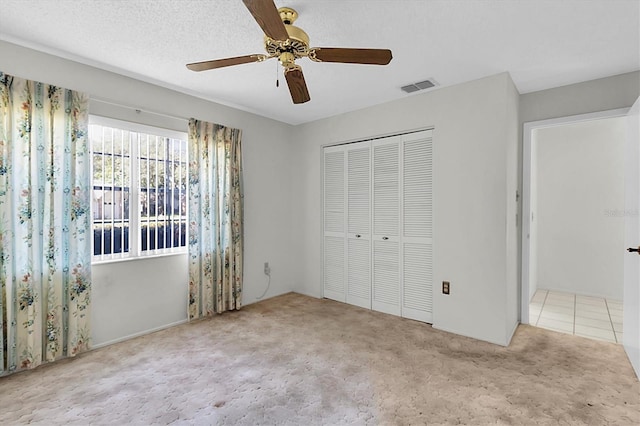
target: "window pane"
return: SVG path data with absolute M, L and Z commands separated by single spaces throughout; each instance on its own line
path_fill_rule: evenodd
M 141 251 L 159 250 L 186 246 L 186 155 L 182 156 L 182 152 L 186 152 L 186 141 L 160 137 L 152 135 L 140 135 L 141 152 L 140 157 L 140 206 L 141 216 L 140 229 Z
M 127 132 L 120 131 L 95 125 L 90 125 L 90 137 L 93 153 L 92 157 L 93 165 L 93 185 L 92 198 L 93 220 L 94 255 L 125 253 L 129 251 L 128 223 L 129 219 L 129 173 L 128 169 L 130 162 L 129 154 L 130 150 Z

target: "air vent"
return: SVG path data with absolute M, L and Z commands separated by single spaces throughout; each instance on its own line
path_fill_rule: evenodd
M 411 84 L 401 87 L 402 90 L 407 93 L 411 93 L 422 90 L 428 89 L 436 86 L 437 84 L 434 79 L 429 79 L 427 80 Z

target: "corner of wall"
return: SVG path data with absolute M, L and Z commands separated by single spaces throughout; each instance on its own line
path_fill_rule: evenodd
M 292 232 L 290 265 L 292 269 L 292 291 L 317 298 L 322 297 L 321 285 L 319 281 L 320 271 L 316 271 L 320 257 L 312 248 L 319 248 L 321 229 L 314 224 L 313 217 L 319 214 L 321 187 L 316 181 L 321 180 L 320 148 L 313 139 L 317 135 L 312 129 L 315 123 L 309 123 L 293 126 L 290 135 L 290 169 L 291 201 L 290 206 L 292 218 L 290 225 Z
M 506 195 L 507 199 L 506 208 L 506 262 L 505 280 L 506 290 L 506 319 L 505 323 L 506 341 L 508 345 L 515 330 L 513 325 L 518 323 L 520 316 L 521 283 L 520 278 L 521 264 L 520 260 L 521 234 L 521 210 L 520 206 L 521 194 L 520 174 L 520 137 L 521 133 L 519 121 L 519 115 L 520 95 L 509 73 L 506 74 L 506 150 L 505 154 L 506 168 Z

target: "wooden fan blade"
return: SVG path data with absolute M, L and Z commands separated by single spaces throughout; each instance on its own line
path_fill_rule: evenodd
M 370 49 L 348 48 L 314 48 L 310 50 L 309 58 L 316 61 L 323 62 L 349 63 L 358 64 L 386 65 L 392 60 L 392 52 L 387 49 Z
M 285 75 L 291 96 L 294 104 L 299 104 L 307 102 L 311 99 L 310 98 L 304 76 L 301 68 L 297 67 L 285 70 Z
M 215 60 L 206 61 L 187 64 L 187 68 L 193 71 L 202 71 L 219 68 L 236 65 L 254 62 L 258 62 L 268 58 L 264 55 L 258 54 L 248 55 Z
M 267 36 L 274 40 L 283 41 L 287 40 L 289 37 L 283 22 L 273 0 L 243 0 L 243 2 L 254 18 Z

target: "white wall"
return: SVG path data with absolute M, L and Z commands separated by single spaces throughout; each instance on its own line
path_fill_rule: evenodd
M 270 261 L 272 273 L 271 287 L 266 298 L 293 290 L 292 269 L 293 257 L 291 225 L 292 220 L 290 171 L 291 126 L 120 75 L 0 41 L 0 70 L 20 77 L 53 84 L 89 93 L 92 97 L 109 100 L 115 103 L 184 118 L 192 117 L 242 129 L 245 199 L 245 221 L 244 304 L 252 303 L 265 290 L 267 282 L 263 272 L 263 262 Z M 92 320 L 94 345 L 98 345 L 168 325 L 186 319 L 186 256 L 173 256 L 168 258 L 139 260 L 122 263 L 98 265 L 94 267 Z M 186 131 L 186 121 L 142 112 L 137 114 L 134 109 L 92 101 L 89 112 L 139 123 Z
M 625 117 L 598 120 L 535 130 L 538 157 L 537 194 L 538 204 L 536 213 L 538 229 L 537 266 L 538 288 L 555 290 L 622 300 L 623 292 L 624 218 L 614 213 L 624 211 L 624 167 Z
M 500 344 L 508 344 L 512 330 L 517 319 L 517 276 L 506 265 L 511 259 L 516 262 L 515 235 L 507 234 L 507 228 L 515 228 L 516 208 L 515 204 L 517 123 L 518 96 L 508 74 L 503 74 L 407 97 L 401 100 L 298 126 L 294 131 L 292 171 L 294 223 L 295 282 L 297 291 L 317 297 L 322 295 L 321 270 L 321 146 L 432 126 L 434 130 L 433 194 L 434 198 L 434 327 Z M 451 295 L 441 295 L 440 283 L 444 280 L 451 281 Z M 509 162 L 515 163 L 508 169 Z
M 130 261 L 125 261 L 93 265 L 92 270 L 93 285 L 92 290 L 92 330 L 94 346 L 101 346 L 171 325 L 186 321 L 188 286 L 184 284 L 188 267 L 186 254 L 181 254 Z
M 640 92 L 640 71 L 627 73 L 540 91 L 527 93 L 520 96 L 520 119 L 522 123 L 549 119 L 629 107 L 634 103 Z

